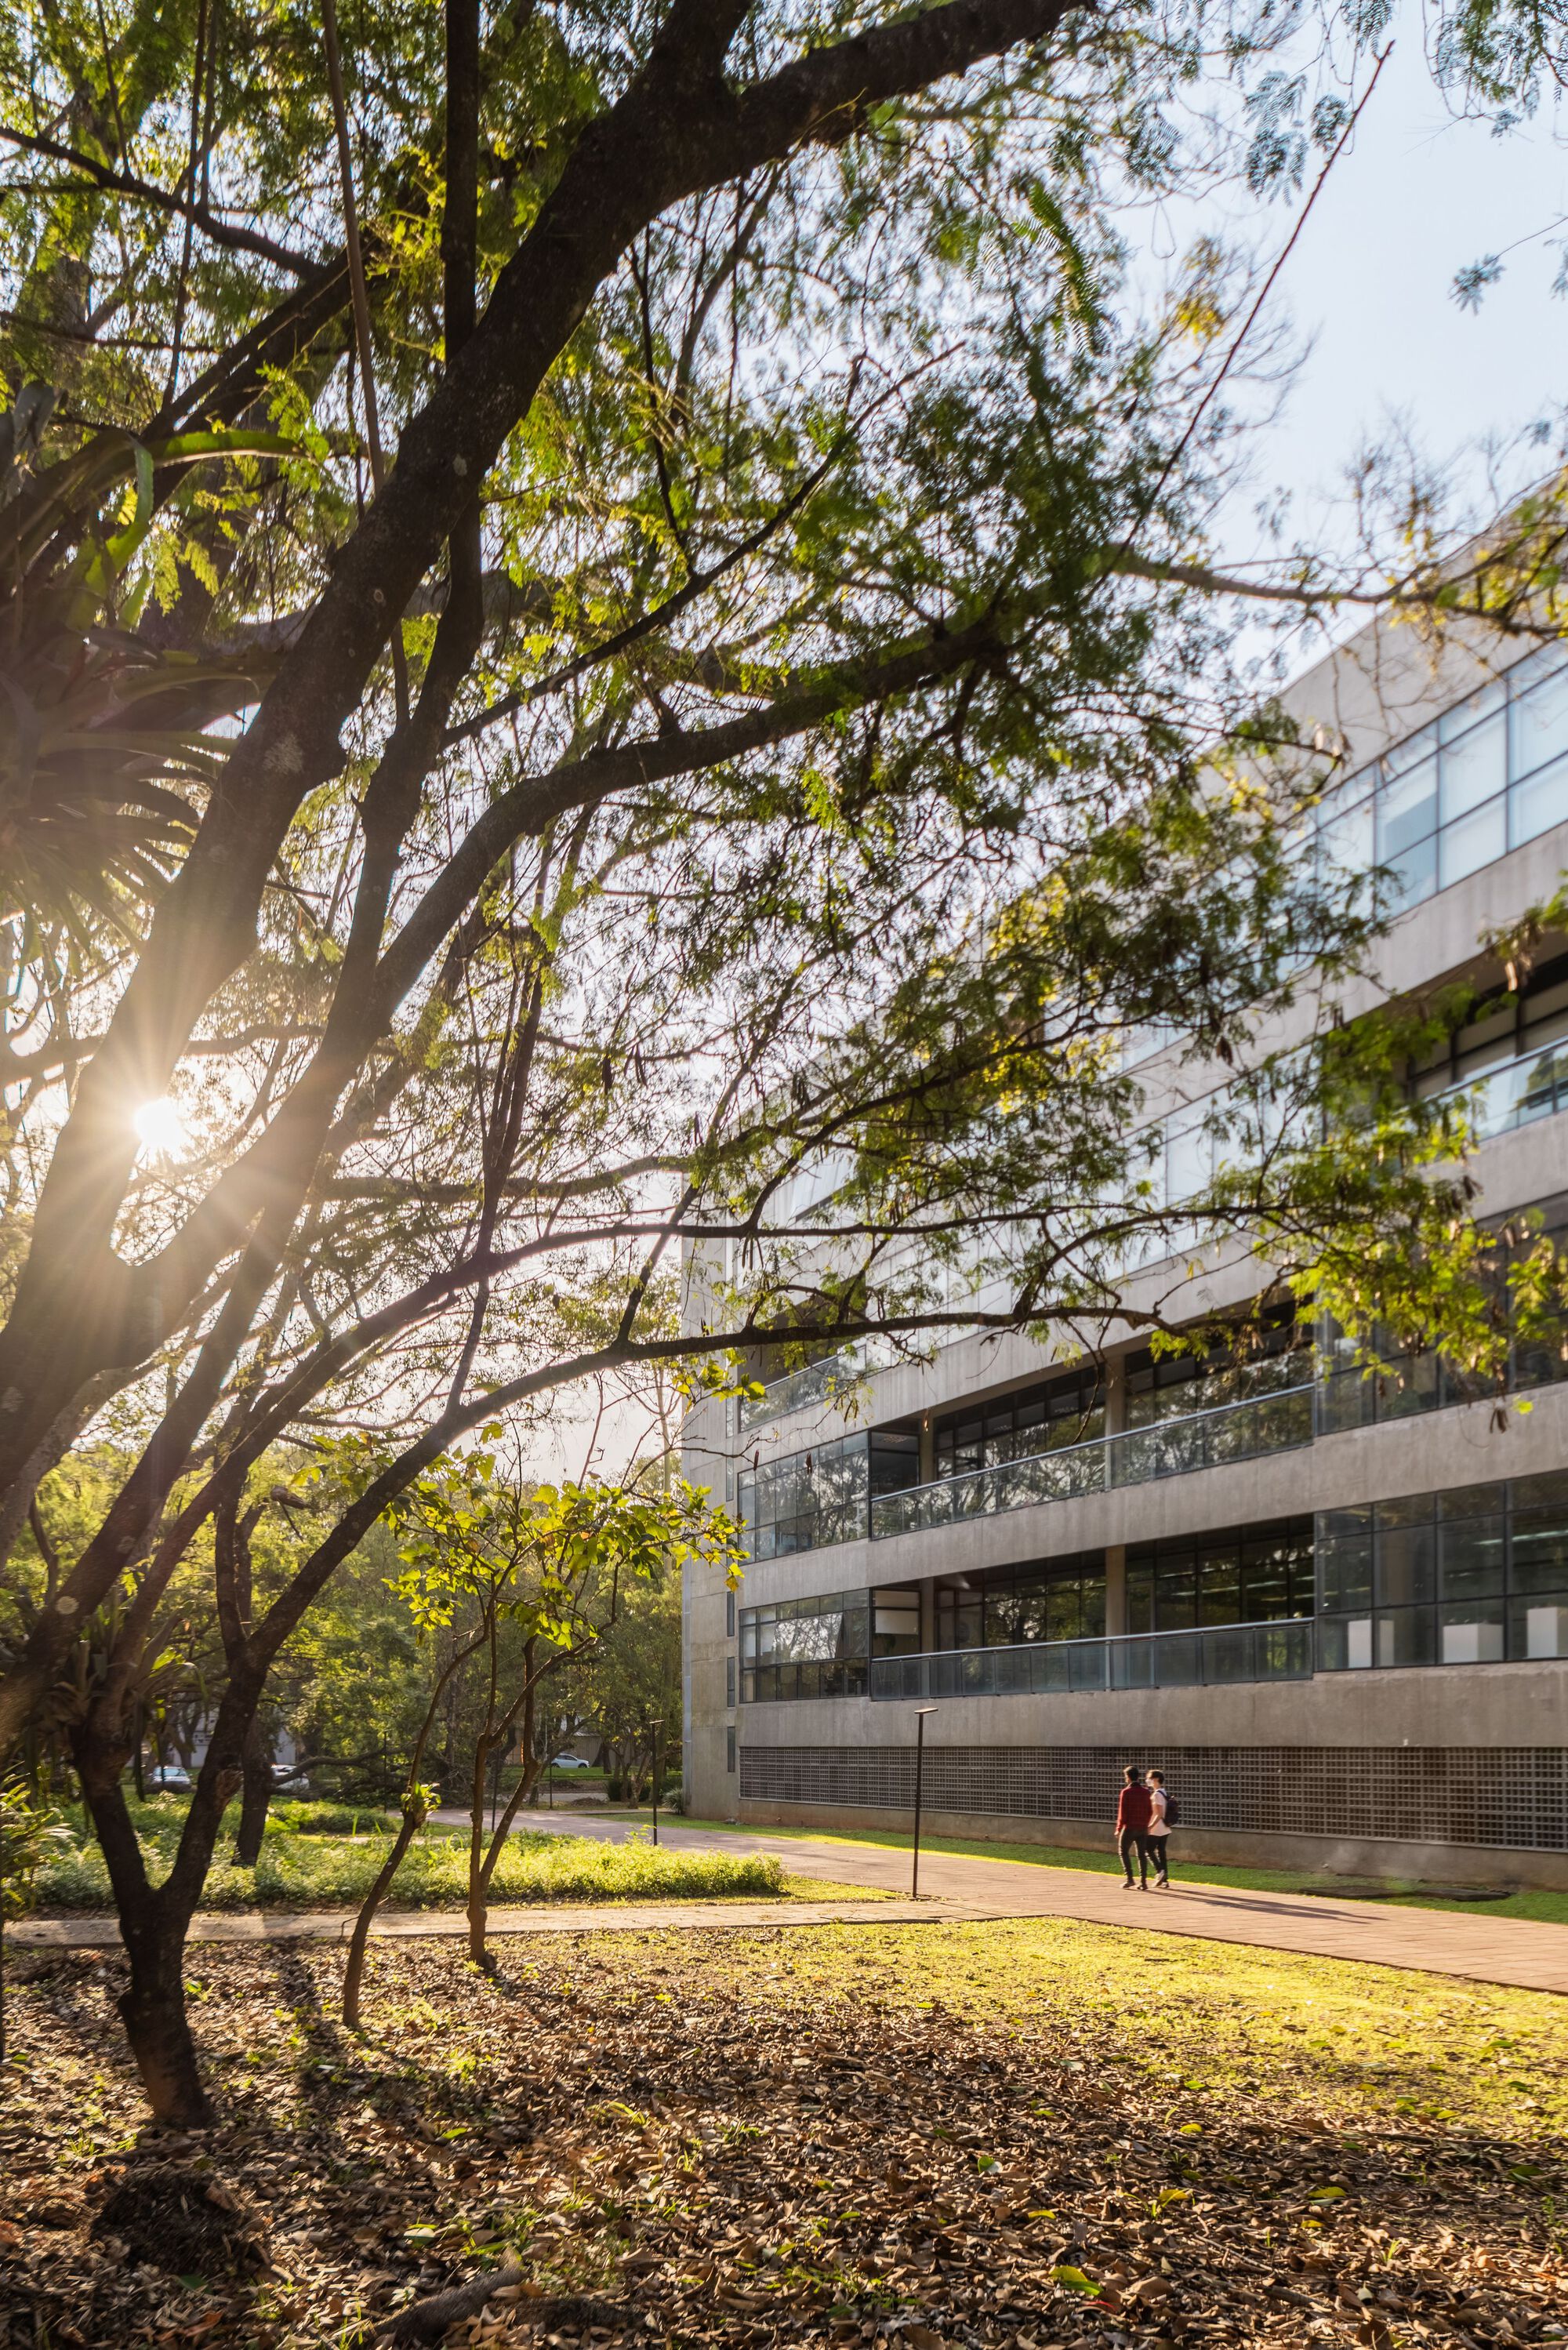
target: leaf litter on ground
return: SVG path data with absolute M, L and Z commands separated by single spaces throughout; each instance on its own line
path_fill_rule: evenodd
M 330 1948 L 204 1949 L 192 1953 L 193 2012 L 225 2120 L 211 2134 L 147 2131 L 114 2013 L 122 1962 L 78 1952 L 22 1958 L 13 2006 L 17 2058 L 0 2094 L 0 2342 L 19 2345 L 218 2345 L 289 2350 L 421 2338 L 502 2345 L 902 2343 L 916 2350 L 1007 2343 L 1022 2350 L 1269 2345 L 1552 2344 L 1568 2337 L 1561 2112 L 1568 2020 L 1549 1998 L 1254 1952 L 1272 2003 L 1250 2005 L 1210 1948 L 1161 1941 L 1161 1972 L 1149 1975 L 1147 1938 L 1034 1920 L 1002 1927 L 806 1929 L 507 1940 L 488 1981 L 448 1945 L 375 1945 L 363 2041 L 334 2022 L 342 1954 Z M 1375 2081 L 1355 2056 L 1285 2036 L 1359 2002 L 1380 2018 L 1396 2062 Z M 1402 2095 L 1452 2054 L 1469 2067 L 1449 2107 Z M 421 2334 L 421 2303 L 467 2285 L 455 2324 Z M 1206 2080 L 1185 2069 L 1207 2044 Z

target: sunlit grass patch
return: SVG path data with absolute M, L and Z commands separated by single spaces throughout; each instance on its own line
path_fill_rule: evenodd
M 782 1898 L 786 1892 L 785 1869 L 777 1858 L 738 1852 L 713 1854 L 673 1850 L 640 1836 L 615 1846 L 527 1828 L 508 1837 L 490 1885 L 491 1906 L 598 1900 Z M 286 1814 L 270 1820 L 254 1871 L 236 1866 L 231 1856 L 232 1813 L 202 1895 L 202 1908 L 216 1910 L 341 1907 L 363 1900 L 390 1848 L 391 1836 L 379 1814 L 368 1814 L 358 1834 L 322 1834 L 296 1825 Z M 461 1908 L 467 1895 L 467 1851 L 464 1838 L 433 1828 L 411 1844 L 388 1897 L 389 1907 Z M 84 1833 L 79 1842 L 61 1846 L 38 1877 L 39 1904 L 46 1910 L 103 1910 L 112 1906 L 107 1870 L 96 1841 Z M 136 1825 L 151 1877 L 159 1882 L 172 1862 L 185 1805 L 176 1798 L 137 1807 Z M 809 1898 L 839 1890 L 813 1883 Z

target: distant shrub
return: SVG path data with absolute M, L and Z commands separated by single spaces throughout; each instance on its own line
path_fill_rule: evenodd
M 529 1829 L 509 1836 L 491 1885 L 491 1905 L 642 1898 L 771 1898 L 784 1890 L 783 1865 L 774 1857 L 746 1854 L 679 1852 L 654 1846 L 644 1831 L 615 1845 Z M 369 1887 L 389 1846 L 389 1835 L 364 1835 L 362 1815 L 358 1840 L 271 1822 L 254 1873 L 221 1858 L 209 1875 L 202 1903 L 207 1908 L 346 1907 L 358 1902 Z M 463 1838 L 429 1830 L 411 1845 L 388 1900 L 392 1907 L 459 1907 L 466 1898 L 466 1851 Z M 111 1901 L 102 1855 L 90 1836 L 62 1846 L 38 1874 L 38 1903 L 50 1909 L 104 1909 Z M 171 1864 L 184 1804 L 182 1799 L 160 1798 L 155 1805 L 139 1807 L 138 1834 L 155 1883 Z
M 269 1824 L 299 1835 L 341 1836 L 369 1833 L 393 1834 L 397 1825 L 396 1814 L 383 1808 L 330 1801 L 294 1799 L 275 1799 L 269 1811 Z

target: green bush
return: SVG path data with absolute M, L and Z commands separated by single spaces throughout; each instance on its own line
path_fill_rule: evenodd
M 492 1905 L 638 1898 L 768 1898 L 784 1890 L 783 1866 L 773 1857 L 743 1854 L 696 1854 L 655 1847 L 644 1834 L 616 1846 L 527 1829 L 509 1836 L 491 1885 Z M 348 1841 L 270 1821 L 256 1868 L 248 1872 L 222 1856 L 210 1873 L 202 1905 L 208 1908 L 344 1907 L 357 1904 L 368 1891 L 389 1846 L 390 1835 L 379 1833 Z M 391 1908 L 460 1907 L 466 1897 L 466 1844 L 462 1836 L 426 1831 L 410 1846 L 388 1900 Z M 103 1909 L 111 1906 L 108 1877 L 97 1844 L 89 1836 L 61 1847 L 38 1874 L 38 1904 L 49 1909 Z M 136 1811 L 139 1837 L 155 1882 L 171 1866 L 185 1802 L 162 1796 Z
M 381 1808 L 324 1801 L 275 1799 L 269 1810 L 269 1824 L 303 1835 L 342 1836 L 368 1833 L 393 1834 L 397 1825 L 396 1814 Z

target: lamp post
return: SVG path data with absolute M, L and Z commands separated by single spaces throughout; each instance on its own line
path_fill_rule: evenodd
M 652 1783 L 651 1790 L 652 1843 L 656 1847 L 659 1840 L 658 1825 L 659 1794 L 659 1724 L 656 1721 L 652 1728 Z
M 911 1900 L 919 1900 L 919 1850 L 923 1794 L 924 1722 L 926 1719 L 940 1710 L 935 1705 L 919 1709 L 917 1716 L 917 1763 L 914 1815 Z

